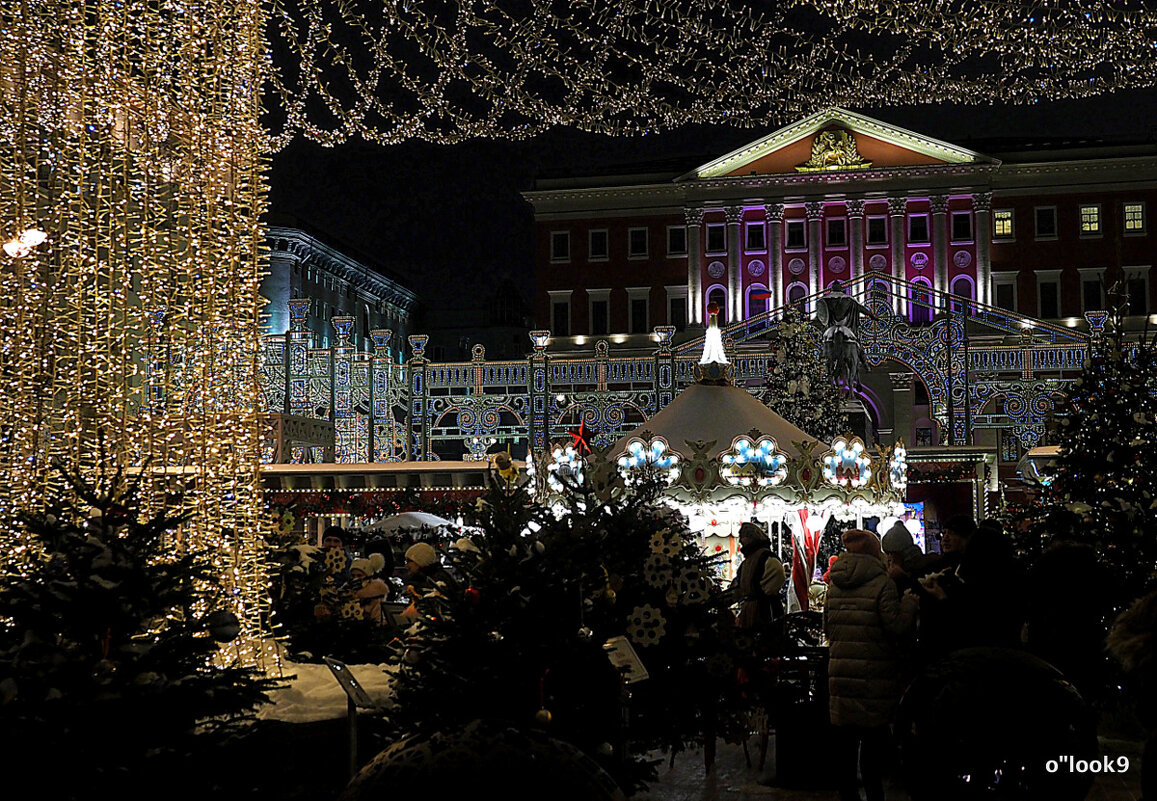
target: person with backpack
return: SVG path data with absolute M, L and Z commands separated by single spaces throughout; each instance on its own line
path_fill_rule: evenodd
M 773 622 L 783 617 L 784 611 L 779 592 L 786 582 L 786 575 L 783 563 L 771 553 L 769 537 L 756 523 L 746 522 L 741 525 L 738 535 L 740 550 L 744 557 L 729 590 L 739 606 L 736 622 L 740 628 L 752 630 L 767 630 Z

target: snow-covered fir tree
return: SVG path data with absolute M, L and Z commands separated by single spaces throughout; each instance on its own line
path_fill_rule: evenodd
M 824 442 L 831 442 L 834 437 L 848 431 L 848 421 L 843 409 L 839 391 L 829 374 L 820 349 L 819 332 L 793 307 L 787 307 L 783 320 L 775 331 L 768 348 L 772 356 L 762 400 L 771 409 L 802 430 Z

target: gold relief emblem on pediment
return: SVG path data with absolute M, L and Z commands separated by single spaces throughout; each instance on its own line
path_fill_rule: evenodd
M 863 169 L 871 166 L 871 162 L 863 158 L 858 152 L 855 139 L 851 132 L 844 129 L 830 128 L 818 132 L 813 141 L 810 160 L 794 168 L 799 172 L 812 172 L 853 169 Z

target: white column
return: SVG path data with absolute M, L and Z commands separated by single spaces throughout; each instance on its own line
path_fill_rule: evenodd
M 744 302 L 742 284 L 741 241 L 743 206 L 730 206 L 725 209 L 727 248 L 727 279 L 729 306 L 727 323 L 744 319 Z
M 892 197 L 887 200 L 891 226 L 891 250 L 892 272 L 893 277 L 899 280 L 903 280 L 905 273 L 905 255 L 907 198 L 899 197 Z M 898 282 L 892 286 L 895 293 L 894 307 L 897 314 L 905 314 L 907 310 L 907 298 L 906 291 Z
M 944 195 L 936 195 L 931 197 L 931 207 L 933 219 L 932 231 L 933 241 L 934 276 L 934 287 L 941 292 L 948 292 L 948 243 L 949 237 L 947 223 L 947 215 L 948 197 Z
M 702 281 L 702 250 L 701 237 L 704 212 L 703 208 L 684 208 L 684 215 L 687 232 L 688 264 L 688 305 L 687 312 L 689 325 L 704 325 L 704 303 Z
M 979 303 L 991 304 L 991 255 L 990 251 L 991 239 L 991 192 L 975 192 L 973 196 L 973 203 L 975 223 L 976 258 L 976 298 Z
M 855 279 L 863 275 L 864 271 L 863 256 L 863 240 L 864 201 L 860 199 L 850 199 L 845 203 L 849 229 L 849 279 Z
M 765 204 L 764 209 L 769 228 L 768 235 L 768 268 L 770 280 L 769 287 L 772 294 L 772 299 L 769 305 L 771 309 L 782 307 L 786 302 L 784 291 L 782 258 L 783 250 L 782 234 L 784 213 L 784 204 L 780 203 Z
M 809 275 L 809 292 L 814 294 L 822 290 L 821 281 L 822 237 L 821 223 L 824 205 L 820 200 L 805 203 L 805 209 L 808 225 Z M 815 302 L 810 305 L 810 310 L 815 311 Z

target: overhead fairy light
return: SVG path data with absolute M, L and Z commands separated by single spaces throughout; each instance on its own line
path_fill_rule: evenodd
M 993 0 L 965 3 L 901 2 L 897 0 L 792 0 L 755 7 L 737 0 L 531 0 L 520 4 L 491 0 L 273 0 L 273 91 L 282 105 L 276 147 L 301 134 L 329 146 L 356 136 L 388 145 L 412 139 L 454 144 L 473 137 L 528 138 L 559 125 L 620 136 L 657 132 L 688 124 L 769 125 L 832 105 L 867 107 L 919 103 L 1024 103 L 1081 97 L 1157 84 L 1157 53 L 1151 38 L 1157 11 L 1129 0 Z

